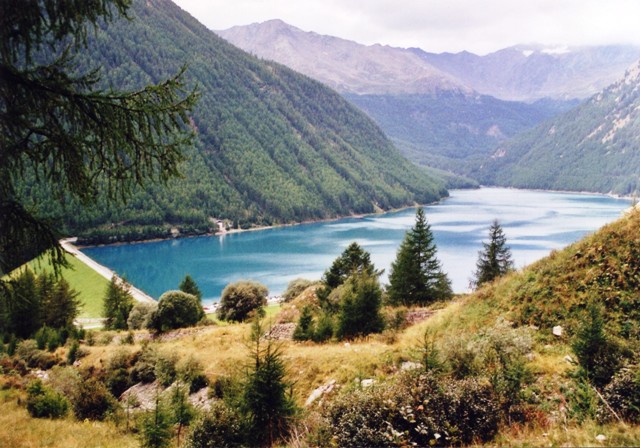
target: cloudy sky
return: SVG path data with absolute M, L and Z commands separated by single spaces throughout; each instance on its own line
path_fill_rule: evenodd
M 548 45 L 581 45 L 619 43 L 640 43 L 640 0 L 173 0 L 211 29 L 218 30 L 277 18 L 304 30 L 345 38 L 365 44 L 378 43 L 402 47 L 418 47 L 434 52 L 466 50 L 481 54 L 521 43 L 540 43 Z

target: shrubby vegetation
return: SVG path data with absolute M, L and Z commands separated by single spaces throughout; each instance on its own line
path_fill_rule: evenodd
M 268 289 L 263 285 L 257 282 L 249 281 L 240 281 L 227 285 L 224 289 L 221 296 L 219 305 L 216 311 L 218 318 L 222 320 L 241 322 L 247 319 L 254 312 L 260 314 L 262 309 L 267 303 Z
M 180 291 L 168 291 L 162 295 L 159 299 L 157 307 L 150 315 L 148 321 L 148 328 L 158 332 L 162 332 L 174 329 L 188 327 L 195 325 L 204 318 L 204 311 L 200 302 L 196 296 Z

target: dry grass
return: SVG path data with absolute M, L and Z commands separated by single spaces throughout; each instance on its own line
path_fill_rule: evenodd
M 37 448 L 48 447 L 83 448 L 115 448 L 138 447 L 140 442 L 131 435 L 121 433 L 113 424 L 104 422 L 78 422 L 69 417 L 60 420 L 40 419 L 31 418 L 24 407 L 17 404 L 18 393 L 0 395 L 0 447 Z

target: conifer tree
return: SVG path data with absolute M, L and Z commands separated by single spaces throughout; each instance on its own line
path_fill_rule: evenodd
M 436 301 L 450 298 L 452 294 L 450 282 L 446 274 L 442 272 L 433 235 L 422 208 L 417 209 L 415 226 L 408 231 L 397 253 L 396 259 L 392 264 L 389 279 L 390 283 L 387 290 L 389 303 L 393 305 L 423 305 Z
M 102 190 L 110 200 L 122 200 L 136 186 L 150 180 L 166 181 L 178 173 L 178 165 L 182 159 L 181 149 L 192 137 L 180 130 L 188 128 L 188 111 L 195 103 L 195 95 L 185 91 L 181 73 L 161 83 L 130 92 L 119 92 L 101 88 L 98 70 L 81 71 L 74 55 L 86 45 L 88 30 L 119 16 L 126 16 L 131 0 L 93 0 L 73 1 L 51 0 L 4 1 L 0 2 L 0 188 L 0 277 L 44 251 L 50 251 L 56 267 L 65 262 L 58 242 L 59 234 L 55 226 L 37 215 L 37 204 L 26 204 L 17 193 L 16 184 L 27 175 L 56 185 L 55 197 L 61 202 L 69 199 L 68 194 L 90 204 Z
M 200 302 L 202 299 L 202 293 L 194 279 L 188 274 L 187 274 L 179 285 L 179 289 L 184 292 L 192 295 L 198 298 Z
M 476 288 L 484 284 L 504 275 L 513 269 L 513 263 L 510 249 L 506 244 L 506 237 L 502 229 L 497 220 L 494 220 L 489 230 L 489 243 L 483 243 L 483 250 L 479 252 L 474 278 L 471 285 Z
M 323 275 L 322 279 L 323 287 L 318 289 L 316 293 L 323 308 L 330 312 L 336 312 L 334 305 L 329 303 L 327 299 L 332 291 L 341 285 L 345 283 L 347 279 L 353 275 L 362 274 L 373 276 L 378 276 L 382 274 L 382 271 L 376 271 L 370 259 L 370 254 L 355 242 L 352 242 L 342 253 L 339 257 L 335 259 L 330 267 Z
M 282 353 L 280 348 L 271 338 L 263 339 L 264 330 L 259 320 L 255 319 L 252 329 L 253 344 L 250 348 L 250 353 L 252 364 L 248 370 L 243 389 L 240 408 L 241 412 L 247 419 L 249 423 L 249 441 L 251 446 L 273 446 L 276 441 L 287 434 L 293 416 L 296 410 L 294 402 L 290 392 L 290 385 L 286 380 L 286 371 Z
M 384 327 L 384 322 L 380 311 L 382 303 L 382 291 L 377 277 L 364 273 L 351 276 L 343 286 L 343 291 L 340 306 L 340 311 L 338 316 L 337 335 L 339 339 L 347 339 L 381 332 Z
M 107 287 L 103 305 L 103 316 L 105 319 L 105 328 L 113 330 L 128 329 L 127 320 L 130 312 L 134 305 L 134 299 L 128 291 L 128 285 L 125 281 L 122 285 L 114 275 Z

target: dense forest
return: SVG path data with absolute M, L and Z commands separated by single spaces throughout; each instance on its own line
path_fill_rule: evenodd
M 636 147 L 639 138 L 640 120 L 638 109 L 640 102 L 640 86 L 639 69 L 637 64 L 623 79 L 594 96 L 590 100 L 574 109 L 498 147 L 491 158 L 474 171 L 471 175 L 486 184 L 505 185 L 522 188 L 554 189 L 624 194 L 631 194 L 640 190 L 640 179 L 638 172 L 640 157 Z
M 133 20 L 122 19 L 103 27 L 89 38 L 89 51 L 78 56 L 77 67 L 82 73 L 99 66 L 105 89 L 126 90 L 139 88 L 151 82 L 159 82 L 177 73 L 186 65 L 185 79 L 188 85 L 199 92 L 200 98 L 192 117 L 195 145 L 187 150 L 181 170 L 184 177 L 169 182 L 168 186 L 154 185 L 135 191 L 124 206 L 112 204 L 99 196 L 95 207 L 83 207 L 70 197 L 62 206 L 47 199 L 52 186 L 26 179 L 21 192 L 42 215 L 61 221 L 65 233 L 81 235 L 87 243 L 169 236 L 171 227 L 183 233 L 199 233 L 214 230 L 211 218 L 222 219 L 234 226 L 242 227 L 335 217 L 434 201 L 446 194 L 444 181 L 406 161 L 373 122 L 331 90 L 278 64 L 261 61 L 226 43 L 168 0 L 145 1 L 135 2 L 129 14 Z

